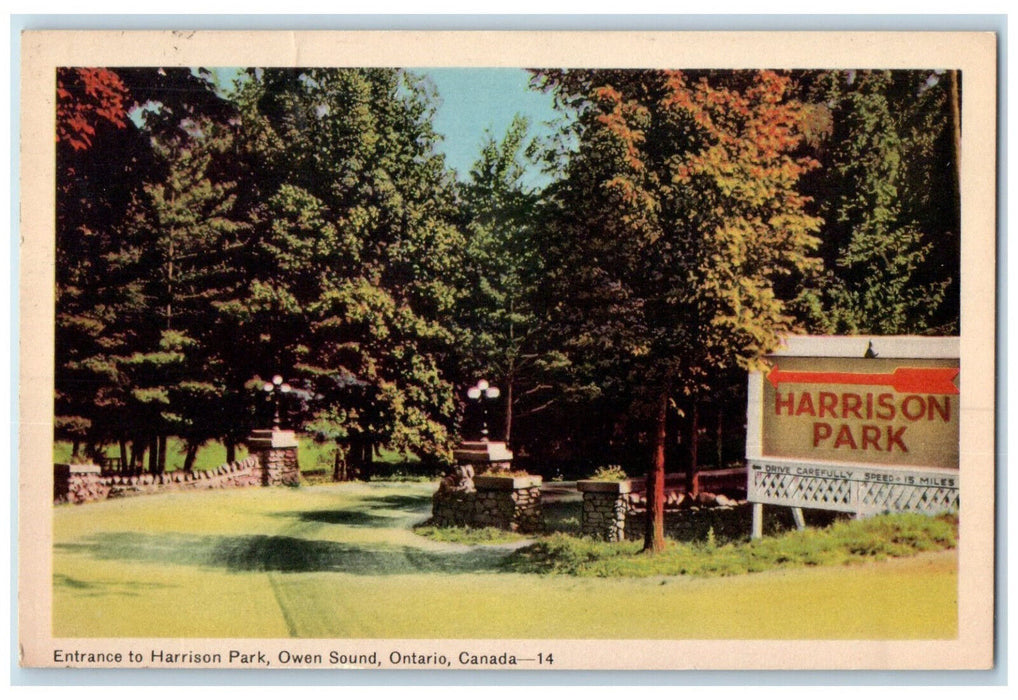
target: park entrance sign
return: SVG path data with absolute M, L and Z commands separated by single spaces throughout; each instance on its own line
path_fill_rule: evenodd
M 959 488 L 959 349 L 958 338 L 890 337 L 827 337 L 805 336 L 787 338 L 781 348 L 767 357 L 768 370 L 749 374 L 746 453 L 748 498 L 754 505 L 754 536 L 761 536 L 763 504 L 791 506 L 800 527 L 802 507 L 857 513 L 860 517 L 883 512 L 911 511 L 929 513 L 957 509 Z

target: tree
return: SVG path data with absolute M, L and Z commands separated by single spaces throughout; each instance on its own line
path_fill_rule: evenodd
M 215 311 L 217 305 L 234 298 L 244 279 L 241 254 L 250 240 L 250 226 L 236 206 L 235 185 L 222 170 L 233 154 L 233 136 L 229 128 L 204 117 L 197 122 L 189 119 L 183 132 L 164 132 L 151 138 L 153 150 L 161 168 L 161 179 L 147 184 L 138 200 L 130 231 L 140 248 L 139 262 L 150 307 L 149 321 L 158 327 L 158 346 L 140 355 L 156 382 L 142 396 L 150 400 L 157 398 L 164 408 L 145 422 L 152 437 L 152 457 L 158 471 L 165 467 L 166 436 L 173 433 L 185 439 L 185 470 L 191 470 L 199 447 L 209 439 L 225 437 L 228 445 L 232 445 L 228 406 L 221 405 L 224 398 L 237 398 L 229 383 L 232 377 L 220 350 Z M 172 372 L 160 369 L 166 363 L 172 364 Z M 232 408 L 237 415 L 244 415 L 238 407 Z
M 433 148 L 436 138 L 430 127 L 430 98 L 421 82 L 399 70 L 254 70 L 238 97 L 245 166 L 252 178 L 251 222 L 256 236 L 244 262 L 249 277 L 238 297 L 218 306 L 224 324 L 243 349 L 244 357 L 232 356 L 254 375 L 283 374 L 311 397 L 298 418 L 322 439 L 342 440 L 355 466 L 367 472 L 377 445 L 410 450 L 438 459 L 447 457 L 455 407 L 444 369 L 453 366 L 453 336 L 444 324 L 456 307 L 462 235 L 458 227 L 452 177 Z
M 464 375 L 487 376 L 504 389 L 504 440 L 512 444 L 515 418 L 536 415 L 549 405 L 549 390 L 553 388 L 546 375 L 558 359 L 542 341 L 542 319 L 538 314 L 538 283 L 545 270 L 540 243 L 537 237 L 540 193 L 523 183 L 528 166 L 533 167 L 534 146 L 527 143 L 528 121 L 517 114 L 500 142 L 489 133 L 482 147 L 480 157 L 471 170 L 471 179 L 463 188 L 464 207 L 468 215 L 466 264 L 468 272 L 461 323 L 465 330 L 464 346 L 470 349 Z
M 76 151 L 89 150 L 98 132 L 106 124 L 122 130 L 126 125 L 126 116 L 129 92 L 118 74 L 106 68 L 62 68 L 57 70 L 57 102 L 56 135 L 58 144 L 65 145 Z
M 195 171 L 179 172 L 182 160 L 200 140 L 199 118 L 212 130 L 211 113 L 220 118 L 229 111 L 204 80 L 187 69 L 124 69 L 76 68 L 58 70 L 57 295 L 57 435 L 84 440 L 96 447 L 111 440 L 119 441 L 122 463 L 140 465 L 141 455 L 150 448 L 150 466 L 155 472 L 165 465 L 165 431 L 179 428 L 180 416 L 169 411 L 170 385 L 181 387 L 194 380 L 195 362 L 184 372 L 182 350 L 193 346 L 188 334 L 168 318 L 176 302 L 173 244 L 191 231 L 164 218 L 175 203 L 159 200 L 158 192 L 175 187 L 179 204 L 191 195 L 190 202 L 169 216 L 181 216 L 197 200 L 193 195 L 210 183 Z M 209 214 L 207 206 L 188 213 L 195 224 Z M 163 224 L 170 226 L 169 240 L 163 236 Z M 132 456 L 127 457 L 127 439 L 132 441 Z M 216 199 L 218 193 L 210 192 L 204 199 Z
M 132 329 L 117 322 L 137 309 L 137 288 L 124 272 L 130 263 L 120 251 L 117 231 L 148 167 L 144 140 L 126 117 L 132 97 L 117 73 L 103 68 L 63 68 L 57 70 L 56 301 L 55 435 L 72 440 L 75 458 L 83 441 L 91 453 L 116 433 L 118 398 L 118 374 L 112 357 L 133 341 Z
M 555 193 L 560 212 L 551 235 L 553 241 L 549 295 L 559 301 L 555 318 L 579 375 L 646 422 L 652 465 L 648 473 L 648 518 L 645 550 L 663 549 L 663 490 L 669 413 L 711 388 L 731 367 L 751 368 L 795 325 L 786 307 L 798 292 L 797 281 L 819 264 L 813 255 L 819 221 L 805 212 L 807 201 L 797 190 L 798 181 L 816 162 L 796 154 L 802 143 L 803 105 L 792 97 L 789 77 L 768 71 L 693 75 L 676 71 L 569 71 L 542 73 L 542 80 L 581 111 L 577 127 L 579 148 L 568 167 L 567 179 Z
M 460 296 L 462 236 L 452 174 L 436 152 L 430 122 L 432 96 L 420 80 L 397 69 L 250 71 L 228 101 L 204 70 L 144 69 L 66 71 L 60 75 L 60 187 L 58 193 L 58 435 L 94 442 L 118 439 L 124 462 L 139 467 L 146 449 L 152 471 L 163 469 L 167 434 L 176 433 L 187 441 L 185 468 L 192 465 L 198 446 L 212 437 L 224 438 L 229 454 L 251 425 L 256 380 L 279 372 L 304 384 L 304 413 L 294 416 L 354 444 L 354 458 L 369 464 L 375 447 L 382 444 L 440 458 L 447 454 L 456 410 L 447 376 L 459 362 L 449 327 Z M 128 148 L 118 150 L 112 131 L 126 130 Z
M 825 221 L 822 253 L 826 270 L 811 295 L 810 322 L 826 333 L 893 334 L 940 333 L 957 331 L 959 262 L 958 247 L 957 144 L 950 126 L 952 97 L 944 74 L 926 71 L 831 71 L 806 76 L 804 96 L 829 111 L 829 128 L 819 137 L 817 151 L 824 166 L 806 180 L 806 190 L 815 196 L 817 212 Z

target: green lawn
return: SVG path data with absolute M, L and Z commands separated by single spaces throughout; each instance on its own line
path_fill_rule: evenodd
M 200 470 L 215 469 L 226 462 L 226 447 L 218 442 L 209 442 L 199 448 L 196 456 L 195 469 Z M 166 461 L 167 471 L 172 471 L 182 468 L 185 457 L 184 443 L 178 437 L 170 436 L 167 441 L 167 457 Z M 69 441 L 58 440 L 53 443 L 53 462 L 58 463 L 67 463 L 70 459 L 72 452 L 72 445 Z M 104 453 L 109 457 L 119 457 L 119 448 L 115 445 L 105 447 Z M 236 460 L 242 460 L 248 456 L 246 448 L 241 445 L 237 447 Z M 146 468 L 148 463 L 146 454 Z
M 58 637 L 215 637 L 406 638 L 882 639 L 954 638 L 957 633 L 957 567 L 955 550 L 857 565 L 790 569 L 722 578 L 659 576 L 640 578 L 579 578 L 571 576 L 505 573 L 501 565 L 508 553 L 526 541 L 492 545 L 471 545 L 434 541 L 415 534 L 411 526 L 428 518 L 434 483 L 349 483 L 289 489 L 247 489 L 158 495 L 54 508 L 54 635 Z
M 321 444 L 304 435 L 299 435 L 299 464 L 302 472 L 317 472 L 331 475 L 333 467 L 335 445 L 331 443 Z M 408 455 L 383 449 L 376 458 L 375 473 L 382 476 L 399 475 L 416 469 L 421 461 L 414 455 Z M 195 470 L 204 470 L 215 469 L 226 463 L 226 447 L 218 441 L 209 441 L 198 449 L 194 466 Z M 167 471 L 174 471 L 183 467 L 185 456 L 185 446 L 183 441 L 173 435 L 167 439 L 167 454 L 166 465 Z M 72 453 L 72 445 L 69 441 L 58 440 L 53 443 L 53 462 L 58 463 L 68 463 Z M 244 460 L 248 455 L 245 445 L 238 445 L 236 451 L 236 460 Z M 108 457 L 119 457 L 119 448 L 115 445 L 106 447 L 104 451 Z M 146 469 L 148 464 L 147 455 L 145 461 Z

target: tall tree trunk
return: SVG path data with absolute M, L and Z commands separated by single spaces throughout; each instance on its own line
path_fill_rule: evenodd
M 226 463 L 232 463 L 236 461 L 236 443 L 230 439 L 225 442 L 226 452 Z
M 341 445 L 337 443 L 334 454 L 334 466 L 332 480 L 335 482 L 348 481 L 348 473 L 346 455 L 346 451 Z
M 366 481 L 370 481 L 373 473 L 373 463 L 374 445 L 370 442 L 365 442 L 362 447 L 363 452 L 362 467 L 362 478 Z
M 167 447 L 168 437 L 165 435 L 160 435 L 158 439 L 158 451 L 159 449 L 158 468 L 160 473 L 165 473 L 167 461 Z
M 512 354 L 508 359 L 508 368 L 505 376 L 506 392 L 506 404 L 504 426 L 504 440 L 508 448 L 511 447 L 511 438 L 513 414 L 513 383 L 515 372 L 515 359 Z M 509 331 L 509 339 L 510 347 L 515 347 L 515 323 L 510 320 Z M 515 311 L 515 298 L 510 294 L 510 319 L 514 317 Z
M 722 405 L 719 405 L 718 412 L 716 437 L 717 441 L 716 445 L 717 457 L 717 468 L 720 469 L 724 468 L 723 453 L 723 427 L 724 409 Z
M 948 70 L 950 110 L 953 148 L 953 158 L 955 162 L 955 180 L 956 194 L 960 192 L 961 170 L 961 94 L 957 70 Z
M 351 477 L 366 480 L 370 480 L 370 471 L 369 466 L 371 457 L 370 445 L 361 438 L 356 438 L 351 441 L 348 453 L 349 466 L 353 467 Z
M 184 471 L 189 472 L 193 471 L 193 469 L 198 449 L 198 444 L 188 441 L 186 448 L 185 459 L 183 467 Z
M 697 475 L 699 466 L 698 461 L 699 429 L 699 403 L 694 399 L 692 403 L 692 421 L 690 449 L 690 460 L 686 475 L 686 481 L 687 491 L 691 496 L 696 496 L 699 490 Z
M 80 455 L 80 440 L 74 439 L 72 443 L 71 461 L 76 462 Z
M 504 440 L 508 446 L 511 446 L 511 438 L 513 415 L 513 379 L 511 371 L 506 380 L 506 402 L 504 426 Z
M 169 245 L 167 281 L 167 292 L 166 319 L 166 326 L 167 330 L 172 330 L 172 318 L 173 312 L 172 303 L 174 290 L 173 289 L 174 265 L 174 245 L 173 230 L 171 229 L 169 233 Z
M 127 444 L 125 439 L 119 439 L 120 467 L 121 472 L 125 472 L 130 471 L 130 465 L 128 459 Z
M 669 392 L 665 391 L 660 395 L 653 440 L 653 458 L 652 469 L 648 472 L 645 539 L 644 552 L 659 552 L 665 549 L 664 533 L 665 446 L 667 433 L 667 412 L 669 400 Z
M 141 439 L 135 436 L 131 443 L 131 463 L 132 469 L 138 472 L 143 471 L 144 465 L 144 460 L 145 446 Z
M 148 440 L 149 448 L 149 472 L 152 474 L 158 474 L 158 443 L 157 438 L 154 436 Z

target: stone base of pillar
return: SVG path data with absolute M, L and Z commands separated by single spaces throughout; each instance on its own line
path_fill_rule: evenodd
M 274 429 L 253 430 L 247 441 L 249 453 L 257 457 L 261 483 L 264 486 L 298 486 L 300 482 L 300 475 L 298 459 L 298 442 L 294 431 Z
M 543 528 L 543 518 L 541 498 L 542 477 L 538 476 L 477 476 L 474 480 L 476 491 L 474 517 L 473 525 L 477 527 L 489 526 L 507 530 L 528 533 L 540 532 Z
M 110 487 L 102 480 L 100 466 L 93 464 L 54 464 L 54 502 L 82 503 L 103 500 L 109 495 Z
M 577 488 L 583 493 L 583 503 L 581 523 L 582 534 L 610 541 L 622 541 L 626 539 L 626 522 L 629 505 L 629 494 L 633 486 L 629 480 L 616 482 L 610 481 L 582 480 L 577 482 Z

